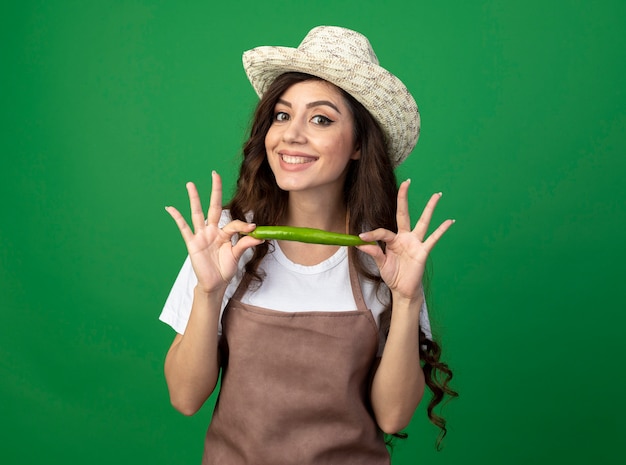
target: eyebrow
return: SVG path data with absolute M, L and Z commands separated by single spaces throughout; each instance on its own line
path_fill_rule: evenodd
M 314 101 L 307 104 L 306 105 L 307 108 L 311 108 L 319 106 L 328 106 L 335 110 L 337 113 L 341 114 L 341 112 L 336 105 L 329 101 L 324 100 L 320 100 L 318 101 Z M 282 99 L 278 99 L 278 103 L 284 104 L 285 105 L 291 108 L 292 107 L 291 103 L 288 102 Z

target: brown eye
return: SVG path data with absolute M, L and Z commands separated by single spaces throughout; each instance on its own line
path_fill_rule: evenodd
M 274 116 L 274 121 L 280 122 L 285 121 L 286 121 L 289 119 L 289 115 L 287 113 L 283 112 L 276 112 Z
M 326 117 L 321 115 L 315 115 L 311 120 L 314 124 L 319 125 L 330 125 L 333 121 Z

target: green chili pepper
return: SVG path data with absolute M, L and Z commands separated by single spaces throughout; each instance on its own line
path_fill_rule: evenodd
M 373 245 L 377 242 L 367 242 L 354 235 L 330 232 L 324 230 L 311 228 L 282 226 L 257 226 L 253 231 L 246 234 L 258 239 L 269 239 L 295 241 L 308 243 L 343 246 Z

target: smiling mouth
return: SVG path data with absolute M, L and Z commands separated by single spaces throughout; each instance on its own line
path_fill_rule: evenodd
M 299 156 L 280 154 L 281 158 L 285 163 L 290 164 L 302 164 L 311 163 L 317 160 L 317 158 L 313 157 Z

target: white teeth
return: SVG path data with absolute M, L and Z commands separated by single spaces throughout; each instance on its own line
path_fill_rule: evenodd
M 285 163 L 292 164 L 303 164 L 312 162 L 315 159 L 308 157 L 291 156 L 287 155 L 281 155 L 282 159 Z

